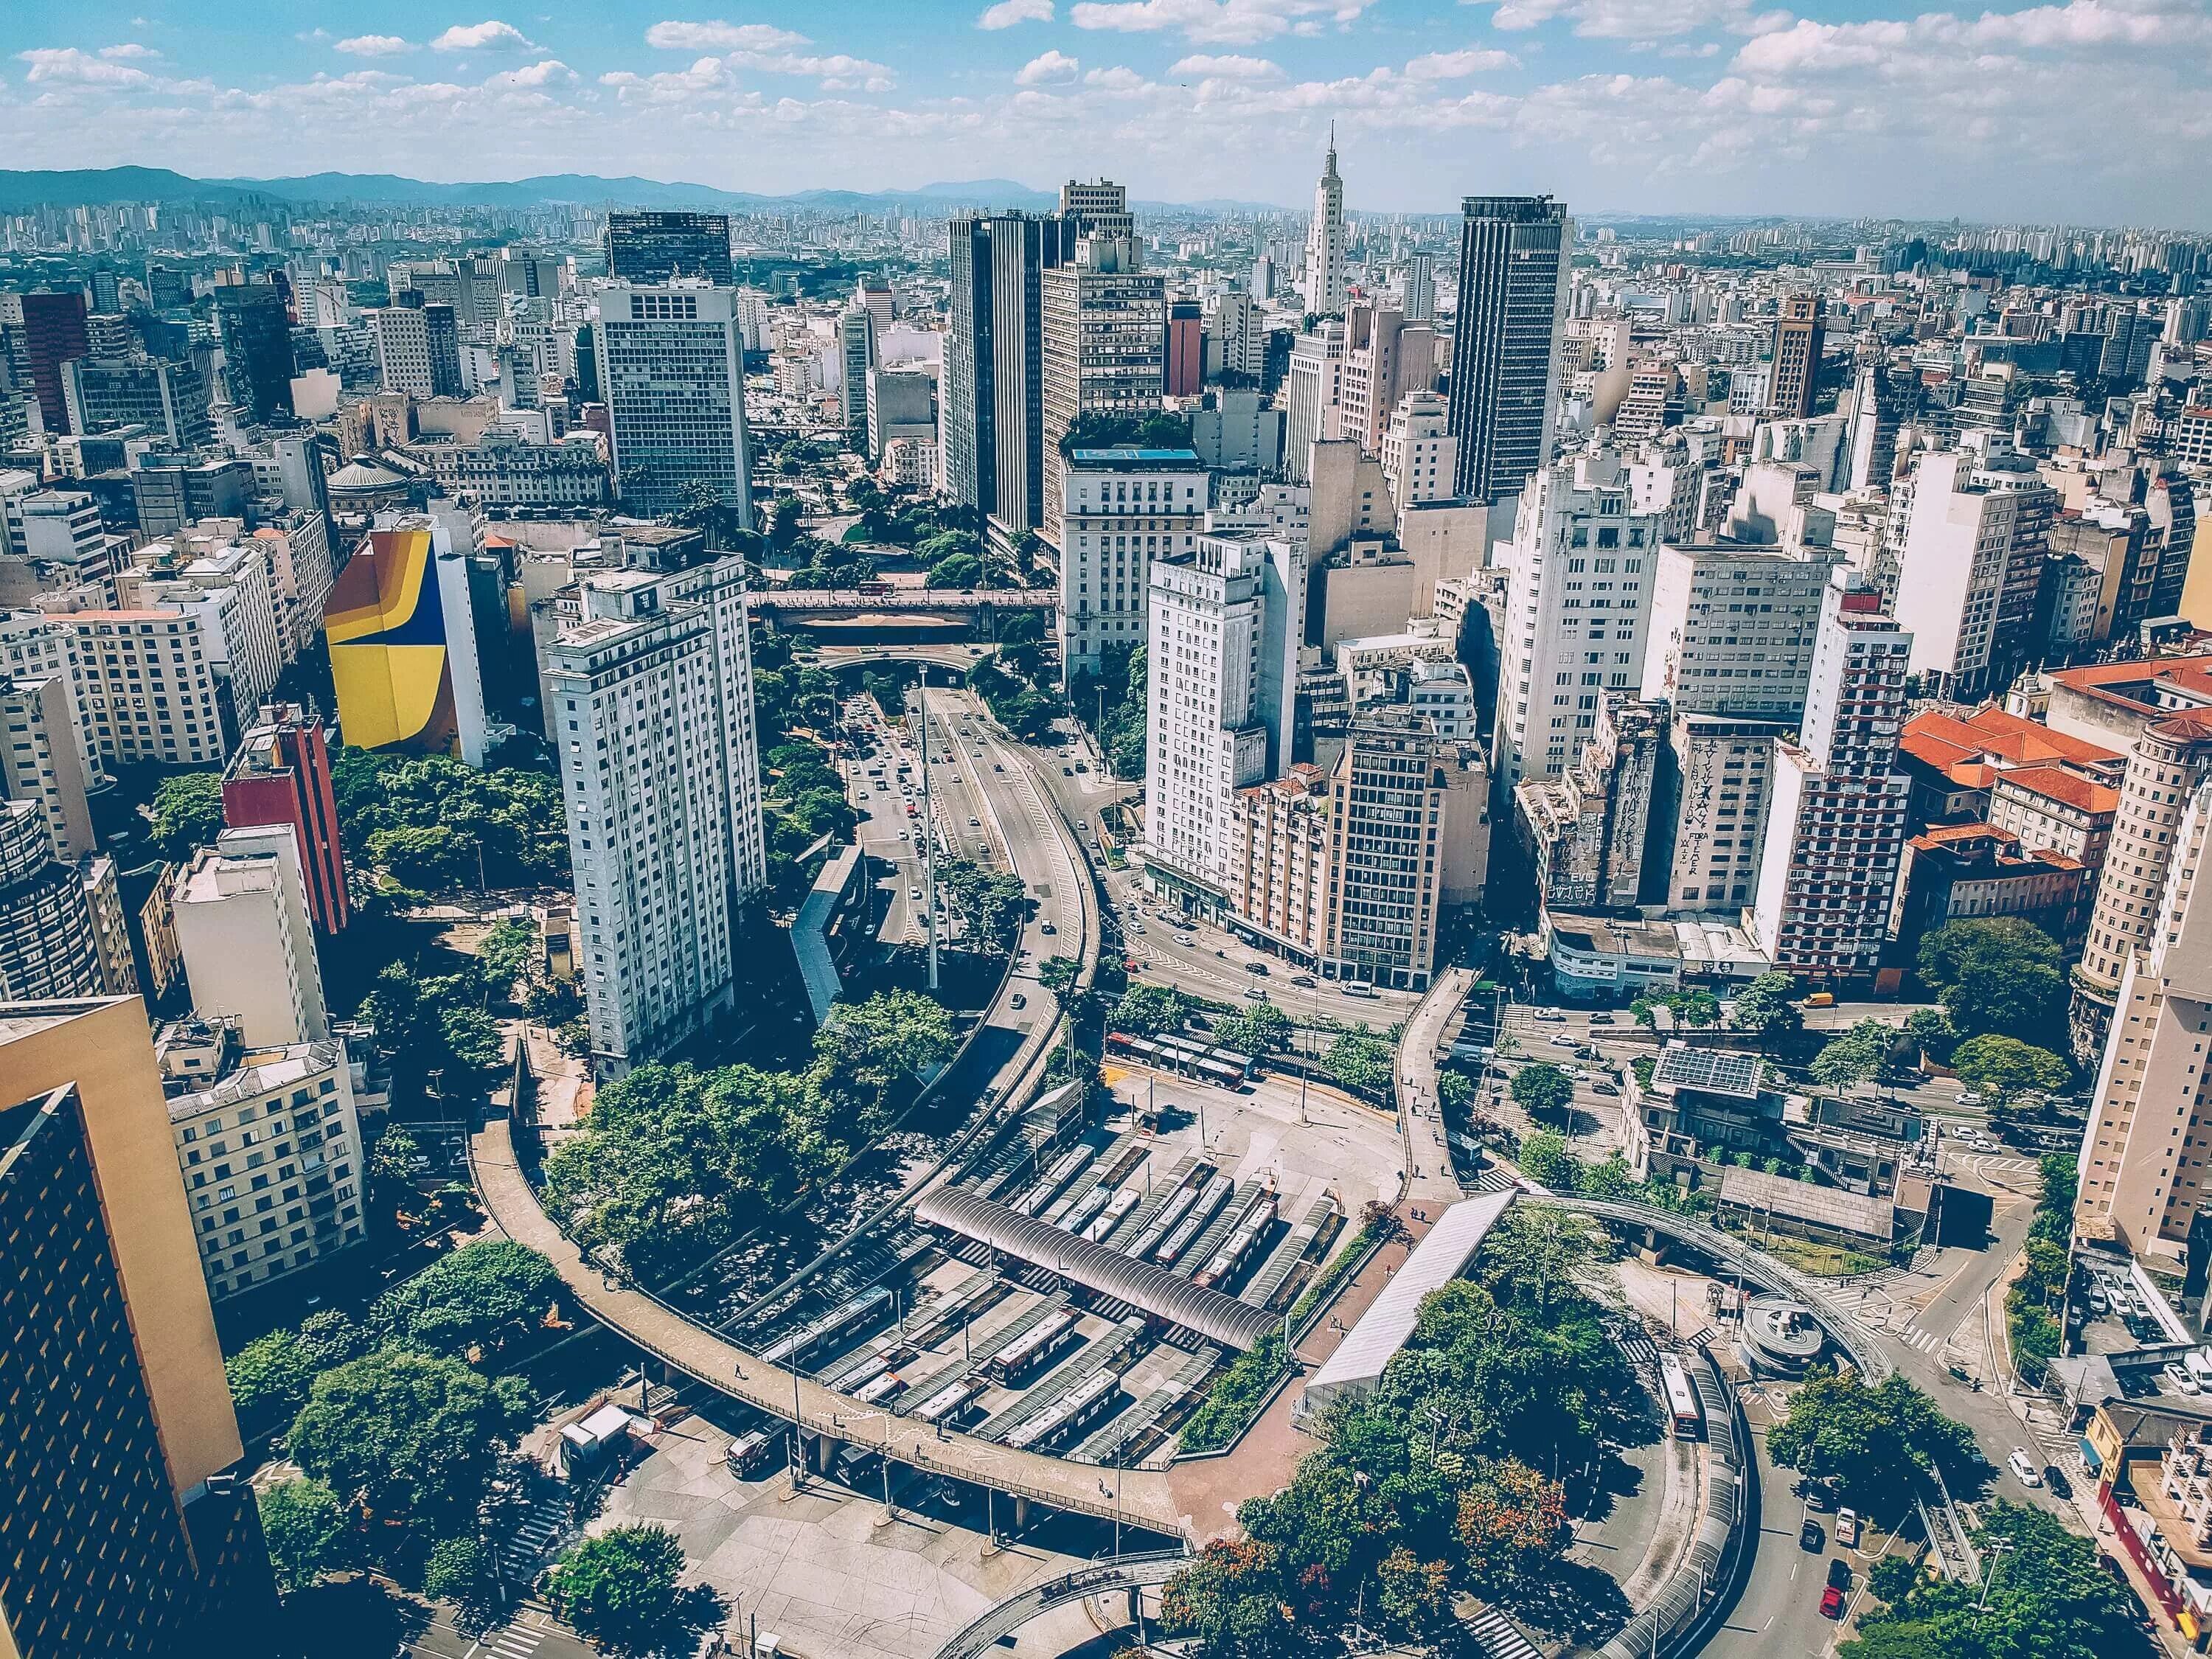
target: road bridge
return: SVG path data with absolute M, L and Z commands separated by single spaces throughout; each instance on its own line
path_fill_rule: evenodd
M 803 632 L 826 643 L 893 642 L 923 643 L 964 640 L 994 641 L 1006 620 L 1018 615 L 1035 614 L 1046 623 L 1048 634 L 1058 604 L 1057 592 L 1047 589 L 933 589 L 902 587 L 878 592 L 856 590 L 764 590 L 747 596 L 751 615 L 779 629 Z
M 1081 1569 L 1059 1578 L 1037 1584 L 998 1604 L 951 1639 L 939 1651 L 938 1659 L 977 1659 L 1045 1611 L 1090 1596 L 1123 1591 L 1131 1596 L 1133 1618 L 1134 1598 L 1145 1589 L 1163 1585 L 1190 1561 L 1182 1550 L 1128 1555 Z

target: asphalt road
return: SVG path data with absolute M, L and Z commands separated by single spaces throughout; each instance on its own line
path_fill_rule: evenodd
M 1805 1507 L 1794 1492 L 1795 1473 L 1776 1469 L 1766 1456 L 1764 1421 L 1753 1420 L 1751 1439 L 1756 1459 L 1760 1492 L 1759 1523 L 1751 1576 L 1730 1615 L 1700 1650 L 1709 1659 L 1817 1659 L 1827 1652 L 1838 1626 L 1819 1613 L 1827 1564 L 1836 1555 L 1829 1516 L 1820 1516 L 1826 1547 L 1817 1553 L 1802 1548 L 1799 1537 Z M 1844 1552 L 1851 1561 L 1858 1587 L 1863 1587 L 1869 1559 L 1861 1552 Z

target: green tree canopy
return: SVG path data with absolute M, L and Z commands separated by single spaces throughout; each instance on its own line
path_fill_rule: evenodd
M 242 1417 L 255 1422 L 277 1422 L 289 1419 L 306 1400 L 317 1368 L 302 1348 L 296 1332 L 280 1328 L 252 1340 L 226 1358 L 225 1367 L 234 1406 Z
M 1170 987 L 1143 984 L 1132 987 L 1123 996 L 1110 1021 L 1114 1028 L 1134 1036 L 1150 1036 L 1180 1031 L 1188 1022 L 1190 1005 L 1181 992 Z
M 1733 1005 L 1732 1023 L 1737 1030 L 1756 1036 L 1797 1030 L 1802 1025 L 1802 1013 L 1790 1001 L 1796 992 L 1796 981 L 1791 975 L 1777 971 L 1759 975 L 1739 993 Z
M 1953 1052 L 1950 1066 L 1958 1077 L 1970 1086 L 2007 1099 L 2029 1090 L 2056 1091 L 2064 1089 L 2072 1079 L 2071 1066 L 2060 1054 L 2004 1035 L 1985 1034 L 1963 1040 Z
M 1509 1208 L 1484 1241 L 1478 1265 L 1480 1281 L 1501 1304 L 1547 1320 L 1563 1301 L 1578 1297 L 1581 1279 L 1611 1255 L 1598 1225 L 1589 1218 L 1554 1205 L 1525 1200 Z
M 538 954 L 538 928 L 528 921 L 508 916 L 497 923 L 478 941 L 477 956 L 493 994 L 502 997 L 523 975 Z
M 1291 1036 L 1291 1023 L 1286 1015 L 1272 1003 L 1254 1004 L 1249 1009 L 1214 1016 L 1212 1023 L 1213 1034 L 1219 1043 L 1231 1049 L 1257 1057 L 1279 1052 L 1289 1047 Z
M 1546 1061 L 1523 1066 L 1515 1076 L 1510 1088 L 1510 1097 L 1534 1119 L 1565 1113 L 1574 1097 L 1573 1080 L 1560 1068 Z
M 1330 1076 L 1346 1091 L 1386 1100 L 1393 1095 L 1395 1074 L 1395 1048 L 1369 1030 L 1354 1028 L 1340 1034 L 1331 1047 L 1325 1063 Z
M 1466 1117 L 1474 1103 L 1477 1093 L 1477 1081 L 1464 1072 L 1450 1068 L 1439 1070 L 1437 1079 L 1438 1100 L 1447 1112 L 1455 1117 Z
M 838 1001 L 814 1038 L 816 1061 L 809 1074 L 816 1091 L 831 1105 L 836 1121 L 854 1124 L 871 1135 L 885 1127 L 893 1095 L 950 1059 L 956 1043 L 950 1016 L 941 1004 L 923 994 L 900 988 L 876 994 L 858 1003 Z
M 1931 933 L 1923 941 L 1917 961 L 1921 976 L 1942 1001 L 1951 1027 L 1966 1038 L 1992 1033 L 2030 1042 L 2064 1030 L 2068 997 L 2061 949 L 2047 933 L 2017 917 L 1957 921 Z
M 1885 1022 L 1871 1019 L 1862 1021 L 1825 1044 L 1808 1068 L 1812 1079 L 1829 1087 L 1845 1091 L 1877 1078 L 1887 1064 L 1899 1032 Z
M 1894 1521 L 1910 1505 L 1917 1478 L 1931 1466 L 1941 1467 L 1948 1476 L 1966 1474 L 1981 1463 L 1971 1431 L 1939 1412 L 1930 1398 L 1899 1373 L 1870 1387 L 1857 1373 L 1824 1370 L 1813 1373 L 1792 1397 L 1787 1416 L 1769 1432 L 1768 1450 L 1775 1463 L 1835 1484 L 1845 1501 L 1886 1521 Z
M 622 1526 L 587 1537 L 571 1548 L 544 1576 L 549 1596 L 562 1618 L 584 1637 L 619 1655 L 649 1655 L 669 1646 L 678 1631 L 677 1584 L 685 1565 L 682 1546 L 675 1533 L 657 1524 Z
M 431 1547 L 422 1573 L 422 1590 L 427 1596 L 453 1604 L 459 1612 L 462 1628 L 479 1632 L 496 1623 L 504 1610 L 496 1559 L 491 1547 L 479 1536 L 466 1535 L 443 1539 Z
M 479 1240 L 465 1245 L 377 1297 L 369 1312 L 371 1327 L 414 1346 L 465 1357 L 471 1350 L 489 1350 L 543 1321 L 559 1279 L 550 1261 L 527 1247 L 504 1240 Z
M 963 925 L 970 941 L 981 949 L 1000 955 L 1012 951 L 1033 907 L 1025 883 L 1014 872 L 988 868 L 966 859 L 940 861 L 937 878 L 951 916 Z
M 196 848 L 212 843 L 224 827 L 221 773 L 213 769 L 175 774 L 163 779 L 157 787 L 149 807 L 149 836 L 160 855 L 174 862 L 189 862 Z
M 513 768 L 478 770 L 441 755 L 415 755 L 344 747 L 332 759 L 332 778 L 344 847 L 356 861 L 387 867 L 404 886 L 429 893 L 476 889 L 481 881 L 494 890 L 566 882 L 568 872 L 568 844 L 561 787 L 556 777 Z
M 1526 1176 L 1554 1191 L 1573 1192 L 1580 1186 L 1581 1165 L 1570 1151 L 1565 1139 L 1556 1132 L 1543 1129 L 1522 1139 L 1515 1160 Z
M 289 1596 L 313 1584 L 325 1573 L 350 1565 L 349 1546 L 349 1521 L 345 1508 L 326 1484 L 313 1480 L 293 1479 L 258 1492 L 258 1504 L 264 1536 L 280 1589 Z
M 401 1519 L 433 1534 L 466 1530 L 499 1462 L 534 1417 L 529 1390 L 519 1377 L 487 1378 L 457 1359 L 388 1348 L 368 1354 L 319 1375 L 287 1437 L 288 1451 L 305 1472 L 337 1494 L 341 1502 L 361 1505 L 374 1519 Z
M 434 1079 L 439 1092 L 447 1098 L 471 1099 L 501 1056 L 504 1044 L 498 1027 L 482 1006 L 482 983 L 458 975 L 419 977 L 401 963 L 390 963 L 380 972 L 361 1008 L 362 1018 L 374 1028 L 376 1048 L 391 1060 L 394 1096 L 410 1103 L 425 1094 Z

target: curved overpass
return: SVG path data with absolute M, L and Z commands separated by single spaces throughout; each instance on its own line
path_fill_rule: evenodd
M 1123 1556 L 1032 1587 L 998 1604 L 951 1639 L 939 1652 L 938 1659 L 975 1659 L 1035 1618 L 1054 1607 L 1095 1595 L 1121 1591 L 1137 1591 L 1162 1585 L 1189 1562 L 1189 1556 L 1179 1550 Z

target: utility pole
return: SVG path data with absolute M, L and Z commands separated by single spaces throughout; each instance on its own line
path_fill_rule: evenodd
M 927 988 L 933 995 L 939 988 L 939 942 L 935 923 L 937 893 L 935 883 L 935 843 L 933 828 L 933 781 L 930 774 L 928 717 L 927 708 L 927 671 L 916 687 L 920 719 L 921 775 L 923 788 L 923 822 L 925 848 L 925 935 L 927 945 Z
M 1978 1613 L 1985 1608 L 1987 1596 L 2001 1565 L 2001 1559 L 2003 1553 L 2012 1550 L 2015 1547 L 2008 1537 L 1992 1538 L 1985 1547 L 1985 1553 L 1991 1559 L 1983 1575 L 1977 1609 Z

